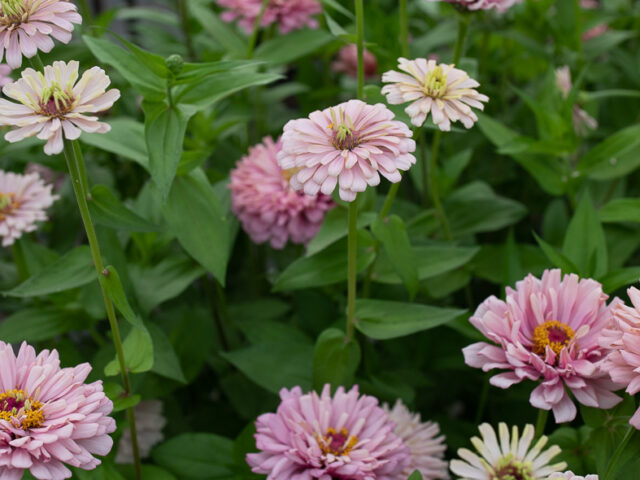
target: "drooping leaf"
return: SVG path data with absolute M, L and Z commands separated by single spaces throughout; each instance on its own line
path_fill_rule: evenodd
M 35 307 L 23 309 L 3 319 L 0 323 L 0 339 L 5 342 L 16 343 L 24 341 L 33 342 L 51 339 L 56 336 L 72 331 L 85 329 L 89 325 L 85 314 L 75 311 L 68 311 L 50 307 Z
M 175 380 L 179 382 L 186 383 L 185 377 L 177 355 L 171 343 L 162 329 L 153 323 L 148 323 L 147 328 L 151 336 L 154 347 L 154 358 L 152 371 L 165 377 Z

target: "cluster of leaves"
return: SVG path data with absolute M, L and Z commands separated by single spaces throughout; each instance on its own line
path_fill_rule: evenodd
M 487 295 L 501 295 L 506 285 L 553 266 L 601 281 L 608 294 L 624 296 L 624 288 L 640 279 L 640 121 L 640 7 L 626 0 L 603 0 L 600 10 L 576 12 L 572 1 L 535 0 L 520 4 L 505 14 L 473 13 L 461 65 L 492 100 L 472 131 L 455 130 L 442 138 L 437 181 L 454 240 L 445 240 L 433 207 L 425 203 L 421 165 L 408 172 L 387 220 L 378 218 L 387 186 L 369 190 L 359 198 L 358 265 L 364 293 L 356 304 L 358 339 L 344 343 L 347 211 L 342 203 L 328 214 L 320 231 L 304 251 L 291 245 L 282 251 L 251 244 L 231 214 L 227 178 L 236 161 L 266 134 L 277 137 L 286 121 L 354 97 L 355 80 L 330 70 L 337 49 L 354 40 L 355 24 L 350 5 L 325 0 L 321 28 L 280 35 L 273 29 L 263 31 L 249 60 L 249 39 L 232 25 L 220 21 L 218 8 L 208 0 L 190 0 L 145 7 L 113 9 L 84 19 L 83 38 L 55 55 L 79 59 L 84 69 L 94 62 L 104 67 L 124 96 L 106 118 L 113 129 L 107 135 L 82 134 L 92 189 L 90 207 L 109 269 L 100 279 L 124 320 L 126 363 L 133 374 L 134 397 L 122 397 L 99 286 L 74 203 L 62 158 L 45 158 L 35 140 L 14 145 L 0 144 L 0 168 L 22 171 L 28 158 L 54 170 L 61 198 L 50 211 L 51 220 L 42 231 L 20 241 L 30 277 L 21 284 L 9 253 L 0 253 L 0 287 L 3 293 L 0 339 L 58 349 L 65 366 L 90 361 L 94 378 L 110 377 L 104 386 L 119 412 L 145 398 L 161 398 L 168 421 L 165 442 L 155 448 L 143 471 L 151 479 L 221 479 L 254 477 L 244 462 L 245 452 L 254 451 L 253 421 L 258 414 L 275 409 L 281 387 L 360 384 L 361 390 L 390 403 L 399 398 L 427 418 L 439 421 L 451 451 L 467 444 L 479 421 L 532 422 L 536 414 L 528 402 L 531 383 L 503 391 L 488 387 L 487 376 L 464 365 L 460 348 L 480 338 L 466 319 Z M 584 409 L 574 424 L 548 430 L 572 468 L 580 472 L 603 471 L 635 406 L 632 398 L 612 412 Z M 411 57 L 452 57 L 459 13 L 446 4 L 410 0 Z M 400 51 L 397 1 L 369 0 L 365 9 L 367 47 L 377 56 L 380 72 L 394 68 Z M 599 128 L 584 138 L 574 132 L 572 113 L 577 102 L 599 121 Z M 77 478 L 132 479 L 132 472 L 108 460 L 96 472 L 74 472 Z M 567 64 L 574 74 L 574 88 L 565 99 L 555 85 L 554 68 Z M 634 442 L 616 479 L 633 479 L 640 442 Z M 420 133 L 419 163 L 428 161 L 433 124 Z M 582 33 L 602 22 L 611 26 L 606 33 L 583 43 Z M 377 78 L 365 88 L 368 102 L 384 101 Z M 408 120 L 401 107 L 392 107 L 400 120 Z M 107 31 L 126 31 L 123 38 Z M 127 425 L 122 415 L 119 432 Z

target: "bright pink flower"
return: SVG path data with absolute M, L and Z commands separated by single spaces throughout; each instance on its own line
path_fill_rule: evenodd
M 25 233 L 37 230 L 36 222 L 47 220 L 46 209 L 51 206 L 58 196 L 52 194 L 52 186 L 44 183 L 37 173 L 22 175 L 10 172 L 0 171 L 0 236 L 4 247 L 11 245 Z
M 575 418 L 576 408 L 566 391 L 565 386 L 569 388 L 578 401 L 587 406 L 609 409 L 622 400 L 611 391 L 617 389 L 602 366 L 602 360 L 609 351 L 598 344 L 599 336 L 612 317 L 612 311 L 620 300 L 614 300 L 608 307 L 601 285 L 592 279 L 580 279 L 574 274 L 562 276 L 560 270 L 546 270 L 540 280 L 531 275 L 516 284 L 516 289 L 506 288 L 506 302 L 491 296 L 480 305 L 469 321 L 499 347 L 482 341 L 462 349 L 467 365 L 488 371 L 497 368 L 512 371 L 491 377 L 490 384 L 505 389 L 526 379 L 543 381 L 531 392 L 530 401 L 535 408 L 552 410 L 558 423 L 570 421 Z
M 571 471 L 566 471 L 568 472 L 560 473 L 558 472 L 551 475 L 548 480 L 558 480 L 562 479 L 567 480 L 599 480 L 599 476 L 595 474 L 592 474 L 584 476 L 580 476 L 575 474 Z
M 44 350 L 37 355 L 33 347 L 23 343 L 16 357 L 10 345 L 0 341 L 0 479 L 5 480 L 19 480 L 26 469 L 38 480 L 59 480 L 71 477 L 71 472 L 64 464 L 87 470 L 91 470 L 101 463 L 93 454 L 104 456 L 110 452 L 113 442 L 109 436 L 116 428 L 115 421 L 109 416 L 114 406 L 104 393 L 101 380 L 87 385 L 84 382 L 92 368 L 87 362 L 72 368 L 61 368 L 57 351 Z
M 318 28 L 318 22 L 312 17 L 322 11 L 321 4 L 316 0 L 270 0 L 260 23 L 261 27 L 266 27 L 277 22 L 281 33 L 285 34 L 294 30 L 298 30 L 305 27 Z M 224 21 L 232 22 L 238 18 L 238 23 L 248 34 L 253 31 L 254 25 L 262 6 L 262 0 L 217 0 L 217 4 L 229 10 L 222 13 L 221 17 Z
M 603 370 L 607 371 L 614 382 L 626 386 L 626 392 L 633 396 L 640 391 L 640 290 L 633 287 L 626 290 L 633 304 L 633 308 L 619 303 L 613 313 L 614 317 L 612 322 L 603 332 L 600 338 L 600 346 L 611 350 L 604 361 Z M 640 429 L 640 408 L 629 421 L 636 429 Z
M 357 78 L 357 70 L 358 66 L 357 55 L 357 46 L 354 44 L 350 44 L 343 47 L 339 50 L 337 59 L 332 64 L 332 69 L 336 72 L 341 72 L 347 74 L 353 78 Z M 374 54 L 365 48 L 363 52 L 364 68 L 364 72 L 365 78 L 370 78 L 375 76 L 377 72 L 377 60 Z
M 77 12 L 77 8 L 74 2 L 61 0 L 2 0 L 0 10 L 0 61 L 6 49 L 6 61 L 14 70 L 22 65 L 22 56 L 29 58 L 35 56 L 38 50 L 45 52 L 51 51 L 54 45 L 52 37 L 63 43 L 68 43 L 71 39 L 75 24 L 80 24 L 83 20 Z
M 0 88 L 8 84 L 13 82 L 13 80 L 10 76 L 11 73 L 13 69 L 7 64 L 2 63 L 4 64 L 0 64 Z
M 359 100 L 352 100 L 334 107 L 311 113 L 308 118 L 289 121 L 285 126 L 282 138 L 282 150 L 278 155 L 278 163 L 284 170 L 297 169 L 291 177 L 290 183 L 294 189 L 301 190 L 310 195 L 316 195 L 318 191 L 330 195 L 338 184 L 341 200 L 353 202 L 358 192 L 362 192 L 369 186 L 379 185 L 381 174 L 394 184 L 402 179 L 399 170 L 407 170 L 417 161 L 411 153 L 415 151 L 415 141 L 411 138 L 412 133 L 404 123 L 393 120 L 394 114 L 383 104 L 369 105 Z
M 231 172 L 230 177 L 231 181 L 229 187 L 232 193 L 232 209 L 241 222 L 244 229 L 255 243 L 263 243 L 269 240 L 272 248 L 282 249 L 289 239 L 294 243 L 306 244 L 316 235 L 328 210 L 334 207 L 331 197 L 320 193 L 312 196 L 293 190 L 289 184 L 289 179 L 294 172 L 283 170 L 278 166 L 276 157 L 282 146 L 280 140 L 275 144 L 271 138 L 267 136 L 262 143 L 250 148 L 248 155 L 244 157 Z
M 280 391 L 281 402 L 276 413 L 263 414 L 256 421 L 256 444 L 261 453 L 247 454 L 247 461 L 255 473 L 267 475 L 267 480 L 289 479 L 294 480 L 398 480 L 410 460 L 407 446 L 393 432 L 395 425 L 378 405 L 378 400 L 373 397 L 360 394 L 356 385 L 348 393 L 340 386 L 332 397 L 330 385 L 325 385 L 321 395 L 314 392 L 303 394 L 300 388 L 296 387 L 289 391 L 285 389 Z
M 502 13 L 506 11 L 514 5 L 523 1 L 524 0 L 443 0 L 449 3 L 454 3 L 462 6 L 470 10 L 487 10 L 494 9 Z M 442 1 L 440 0 L 428 0 L 431 1 Z

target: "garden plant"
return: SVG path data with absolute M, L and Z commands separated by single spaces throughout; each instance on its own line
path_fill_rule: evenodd
M 456 480 L 640 480 L 640 294 L 640 2 L 631 0 L 95 0 L 0 0 L 0 480 Z

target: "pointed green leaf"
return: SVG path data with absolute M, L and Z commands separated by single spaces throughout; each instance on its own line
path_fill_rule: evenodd
M 151 232 L 160 231 L 159 227 L 149 222 L 132 211 L 119 201 L 107 186 L 101 185 L 95 185 L 91 190 L 91 194 L 88 202 L 92 218 L 96 224 L 120 230 L 139 232 Z
M 534 237 L 544 253 L 554 266 L 561 269 L 565 273 L 579 273 L 577 266 L 569 259 L 566 256 L 559 252 L 551 245 L 541 238 L 534 232 L 532 232 Z
M 15 313 L 4 318 L 0 323 L 0 339 L 5 342 L 16 343 L 24 341 L 33 342 L 47 340 L 70 331 L 87 329 L 88 325 L 86 314 L 80 312 L 60 310 L 52 307 L 42 308 L 35 307 L 22 309 Z

